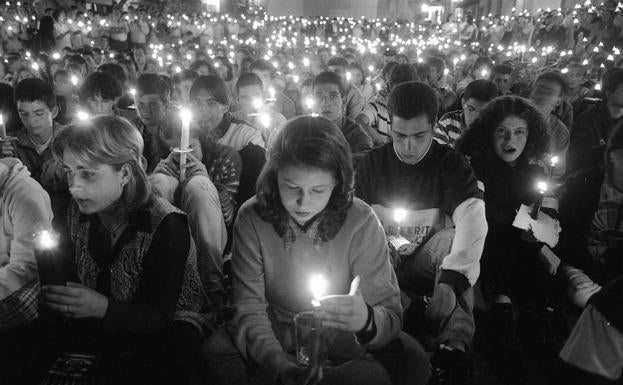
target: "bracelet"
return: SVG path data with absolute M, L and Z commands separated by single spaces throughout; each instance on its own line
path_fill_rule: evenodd
M 356 333 L 360 334 L 365 333 L 368 329 L 372 323 L 373 319 L 373 310 L 371 306 L 366 303 L 366 306 L 368 313 L 366 322 L 363 328 Z

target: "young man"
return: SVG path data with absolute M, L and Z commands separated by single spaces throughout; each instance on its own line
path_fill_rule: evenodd
M 549 152 L 552 156 L 556 156 L 560 159 L 555 166 L 553 172 L 553 176 L 556 180 L 560 178 L 565 174 L 566 162 L 566 157 L 569 146 L 570 134 L 568 129 L 564 123 L 552 113 L 562 103 L 568 89 L 568 82 L 566 76 L 560 73 L 551 71 L 541 74 L 537 79 L 534 84 L 529 97 L 546 119 L 549 137 L 550 137 Z
M 94 72 L 87 77 L 79 90 L 79 94 L 81 105 L 86 109 L 89 114 L 96 115 L 102 114 L 117 115 L 116 104 L 123 93 L 121 85 L 112 75 L 104 72 Z
M 406 64 L 396 65 L 390 73 L 387 86 L 382 90 L 378 92 L 373 101 L 367 104 L 362 112 L 357 116 L 356 120 L 371 138 L 375 147 L 380 146 L 390 141 L 389 130 L 390 132 L 391 121 L 387 107 L 387 100 L 389 96 L 389 92 L 397 85 L 407 82 L 416 80 L 417 75 L 413 66 Z
M 441 117 L 435 127 L 434 138 L 441 143 L 447 144 L 453 148 L 456 141 L 472 122 L 477 119 L 480 111 L 489 101 L 498 96 L 499 91 L 493 82 L 481 79 L 470 82 L 466 88 L 461 99 L 462 110 L 453 111 L 445 114 Z
M 240 110 L 232 114 L 234 117 L 248 122 L 258 129 L 261 133 L 267 148 L 269 149 L 272 142 L 283 126 L 286 122 L 286 118 L 266 105 L 264 101 L 262 81 L 258 76 L 252 73 L 247 73 L 240 76 L 236 84 L 236 92 L 238 99 Z
M 606 73 L 603 80 L 602 88 L 605 96 L 605 100 L 588 108 L 575 119 L 571 133 L 567 161 L 567 175 L 584 168 L 604 165 L 604 152 L 609 134 L 617 123 L 623 120 L 623 69 L 613 68 Z
M 316 113 L 317 113 L 332 121 L 335 125 L 341 129 L 349 145 L 353 155 L 353 160 L 355 164 L 368 152 L 373 148 L 372 141 L 359 124 L 345 116 L 343 109 L 343 92 L 341 79 L 339 75 L 333 72 L 322 72 L 314 79 L 313 90 Z
M 365 102 L 361 93 L 356 87 L 354 87 L 347 77 L 346 71 L 348 67 L 348 62 L 344 59 L 340 57 L 333 57 L 328 62 L 328 70 L 337 74 L 340 78 L 343 98 L 344 116 L 354 120 L 364 109 Z
M 505 95 L 510 93 L 510 89 L 512 84 L 511 80 L 512 70 L 513 70 L 511 66 L 505 64 L 501 64 L 495 66 L 492 71 L 491 77 L 491 81 L 496 85 L 501 95 Z
M 145 143 L 144 150 L 144 155 L 147 161 L 147 170 L 148 174 L 152 172 L 160 160 L 166 158 L 170 152 L 170 146 L 163 138 L 163 132 L 165 128 L 163 124 L 166 119 L 170 96 L 170 89 L 168 85 L 159 75 L 153 74 L 143 74 L 137 79 L 136 100 L 138 118 L 133 122 L 142 134 Z
M 360 161 L 355 185 L 356 195 L 372 206 L 388 234 L 395 256 L 394 266 L 402 291 L 414 300 L 433 294 L 425 311 L 426 329 L 413 325 L 407 314 L 417 313 L 417 305 L 407 310 L 406 328 L 425 335 L 430 349 L 437 350 L 431 364 L 441 373 L 458 378 L 468 377 L 470 363 L 464 353 L 470 345 L 474 334 L 473 303 L 473 286 L 478 278 L 480 267 L 479 263 L 487 231 L 484 202 L 474 174 L 466 160 L 454 150 L 433 140 L 433 128 L 438 108 L 436 92 L 429 86 L 419 82 L 408 82 L 395 87 L 390 94 L 388 106 L 392 119 L 391 136 L 393 141 L 371 151 Z M 402 239 L 400 248 L 395 245 L 396 239 Z
M 258 59 L 251 64 L 250 68 L 250 72 L 258 76 L 262 81 L 265 98 L 272 97 L 270 90 L 273 89 L 275 99 L 272 103 L 272 108 L 277 112 L 282 114 L 287 119 L 293 119 L 296 115 L 296 108 L 294 102 L 283 93 L 275 88 L 272 82 L 275 70 L 272 64 L 266 60 L 262 59 Z
M 184 70 L 180 72 L 173 75 L 171 79 L 172 87 L 173 91 L 172 98 L 173 102 L 180 105 L 189 105 L 190 100 L 189 97 L 190 89 L 194 81 L 199 77 L 198 73 L 192 70 Z
M 55 222 L 55 226 L 60 224 L 64 221 L 65 210 L 70 198 L 64 172 L 54 159 L 49 146 L 58 127 L 54 120 L 58 113 L 55 96 L 52 87 L 46 82 L 40 79 L 31 78 L 20 81 L 15 90 L 15 101 L 19 116 L 22 123 L 22 128 L 16 131 L 17 140 L 13 143 L 9 142 L 1 142 L 2 156 L 13 156 L 19 159 L 28 170 L 32 178 L 38 182 L 47 192 L 51 198 L 55 217 L 59 223 Z

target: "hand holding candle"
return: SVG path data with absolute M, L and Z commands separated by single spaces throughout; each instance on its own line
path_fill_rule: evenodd
M 317 299 L 318 306 L 315 310 L 315 317 L 323 322 L 321 326 L 351 332 L 360 332 L 364 327 L 368 318 L 368 309 L 359 289 L 361 278 L 357 275 L 351 284 L 350 291 L 348 295 L 329 295 Z
M 182 121 L 181 135 L 180 146 L 178 150 L 180 154 L 180 181 L 184 182 L 185 178 L 185 171 L 187 159 L 187 153 L 192 150 L 189 150 L 190 136 L 190 123 L 192 116 L 190 111 L 183 107 L 180 111 L 180 117 Z

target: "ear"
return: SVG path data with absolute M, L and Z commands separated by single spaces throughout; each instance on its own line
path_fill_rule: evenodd
M 59 112 L 59 108 L 58 105 L 55 105 L 52 109 L 51 111 L 52 117 L 53 120 L 57 118 Z
M 124 186 L 128 184 L 131 179 L 133 174 L 130 165 L 126 163 L 122 165 L 121 169 L 121 173 L 122 183 Z

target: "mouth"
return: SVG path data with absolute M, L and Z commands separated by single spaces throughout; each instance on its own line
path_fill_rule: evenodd
M 507 155 L 512 155 L 516 153 L 517 149 L 514 149 L 516 148 L 509 146 L 507 146 L 502 149 L 502 152 Z
M 311 213 L 312 212 L 299 211 L 295 211 L 295 213 L 298 217 L 303 218 L 308 217 Z

